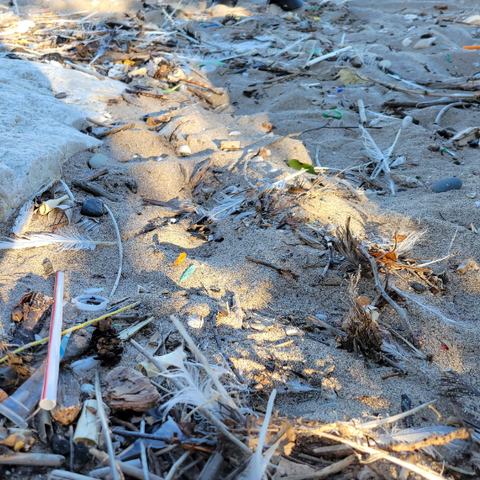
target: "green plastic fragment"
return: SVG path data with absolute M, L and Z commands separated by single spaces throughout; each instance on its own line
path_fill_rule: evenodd
M 340 119 L 343 117 L 343 113 L 341 111 L 334 109 L 335 110 L 330 110 L 323 112 L 323 117 L 328 118 Z
M 296 159 L 293 159 L 289 160 L 288 165 L 296 170 L 303 170 L 301 169 L 307 170 L 307 172 L 314 175 L 318 175 L 313 166 L 309 164 L 303 163 Z

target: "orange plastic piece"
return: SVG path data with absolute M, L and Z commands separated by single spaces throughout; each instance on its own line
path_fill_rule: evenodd
M 188 255 L 184 252 L 182 253 L 181 253 L 173 264 L 175 266 L 179 264 L 185 260 L 187 256 Z

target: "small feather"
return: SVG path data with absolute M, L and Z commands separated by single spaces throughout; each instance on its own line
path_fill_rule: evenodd
M 180 285 L 182 281 L 192 276 L 195 271 L 195 265 L 191 265 L 184 271 L 180 278 L 178 282 L 178 285 Z
M 94 250 L 97 245 L 107 245 L 111 246 L 117 244 L 114 242 L 93 241 L 89 237 L 83 236 L 75 230 L 70 228 L 66 228 L 60 233 L 45 233 L 29 235 L 16 239 L 7 239 L 4 241 L 0 242 L 0 250 L 5 249 L 19 249 L 57 245 L 62 250 L 68 250 L 72 249 L 77 250 Z

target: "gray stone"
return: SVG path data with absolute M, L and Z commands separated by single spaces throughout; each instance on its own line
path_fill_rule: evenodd
M 91 217 L 100 217 L 104 214 L 103 207 L 103 203 L 99 198 L 90 197 L 84 200 L 80 214 Z
M 107 163 L 108 159 L 107 157 L 102 154 L 99 153 L 94 155 L 89 159 L 88 164 L 90 168 L 94 169 L 102 167 Z
M 462 187 L 462 181 L 455 177 L 443 179 L 439 181 L 432 185 L 431 190 L 436 193 L 440 193 L 459 189 Z

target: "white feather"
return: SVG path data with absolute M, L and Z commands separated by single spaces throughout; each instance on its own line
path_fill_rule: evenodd
M 266 438 L 268 427 L 273 409 L 274 402 L 276 394 L 276 390 L 274 389 L 271 394 L 267 406 L 267 408 L 263 424 L 259 435 L 257 448 L 246 470 L 238 478 L 242 480 L 261 480 L 264 478 L 265 472 L 271 458 L 279 444 L 280 440 L 270 447 L 263 456 L 263 447 L 266 441 Z
M 111 246 L 117 244 L 114 242 L 95 241 L 86 236 L 81 234 L 75 230 L 70 228 L 64 228 L 61 233 L 45 233 L 28 235 L 21 238 L 9 239 L 0 242 L 0 250 L 5 249 L 20 249 L 56 245 L 62 250 L 68 250 L 72 249 L 77 250 L 94 250 L 97 245 L 106 245 Z
M 214 397 L 220 395 L 212 388 L 212 380 L 207 377 L 203 382 L 200 378 L 200 372 L 197 366 L 193 365 L 188 369 L 183 359 L 184 355 L 183 348 L 180 347 L 170 354 L 169 361 L 177 370 L 159 373 L 166 378 L 175 378 L 184 384 L 184 388 L 175 393 L 173 397 L 162 406 L 165 416 L 176 404 L 183 404 L 192 405 L 196 407 L 205 404 Z M 216 402 L 211 402 L 203 408 L 214 409 Z

